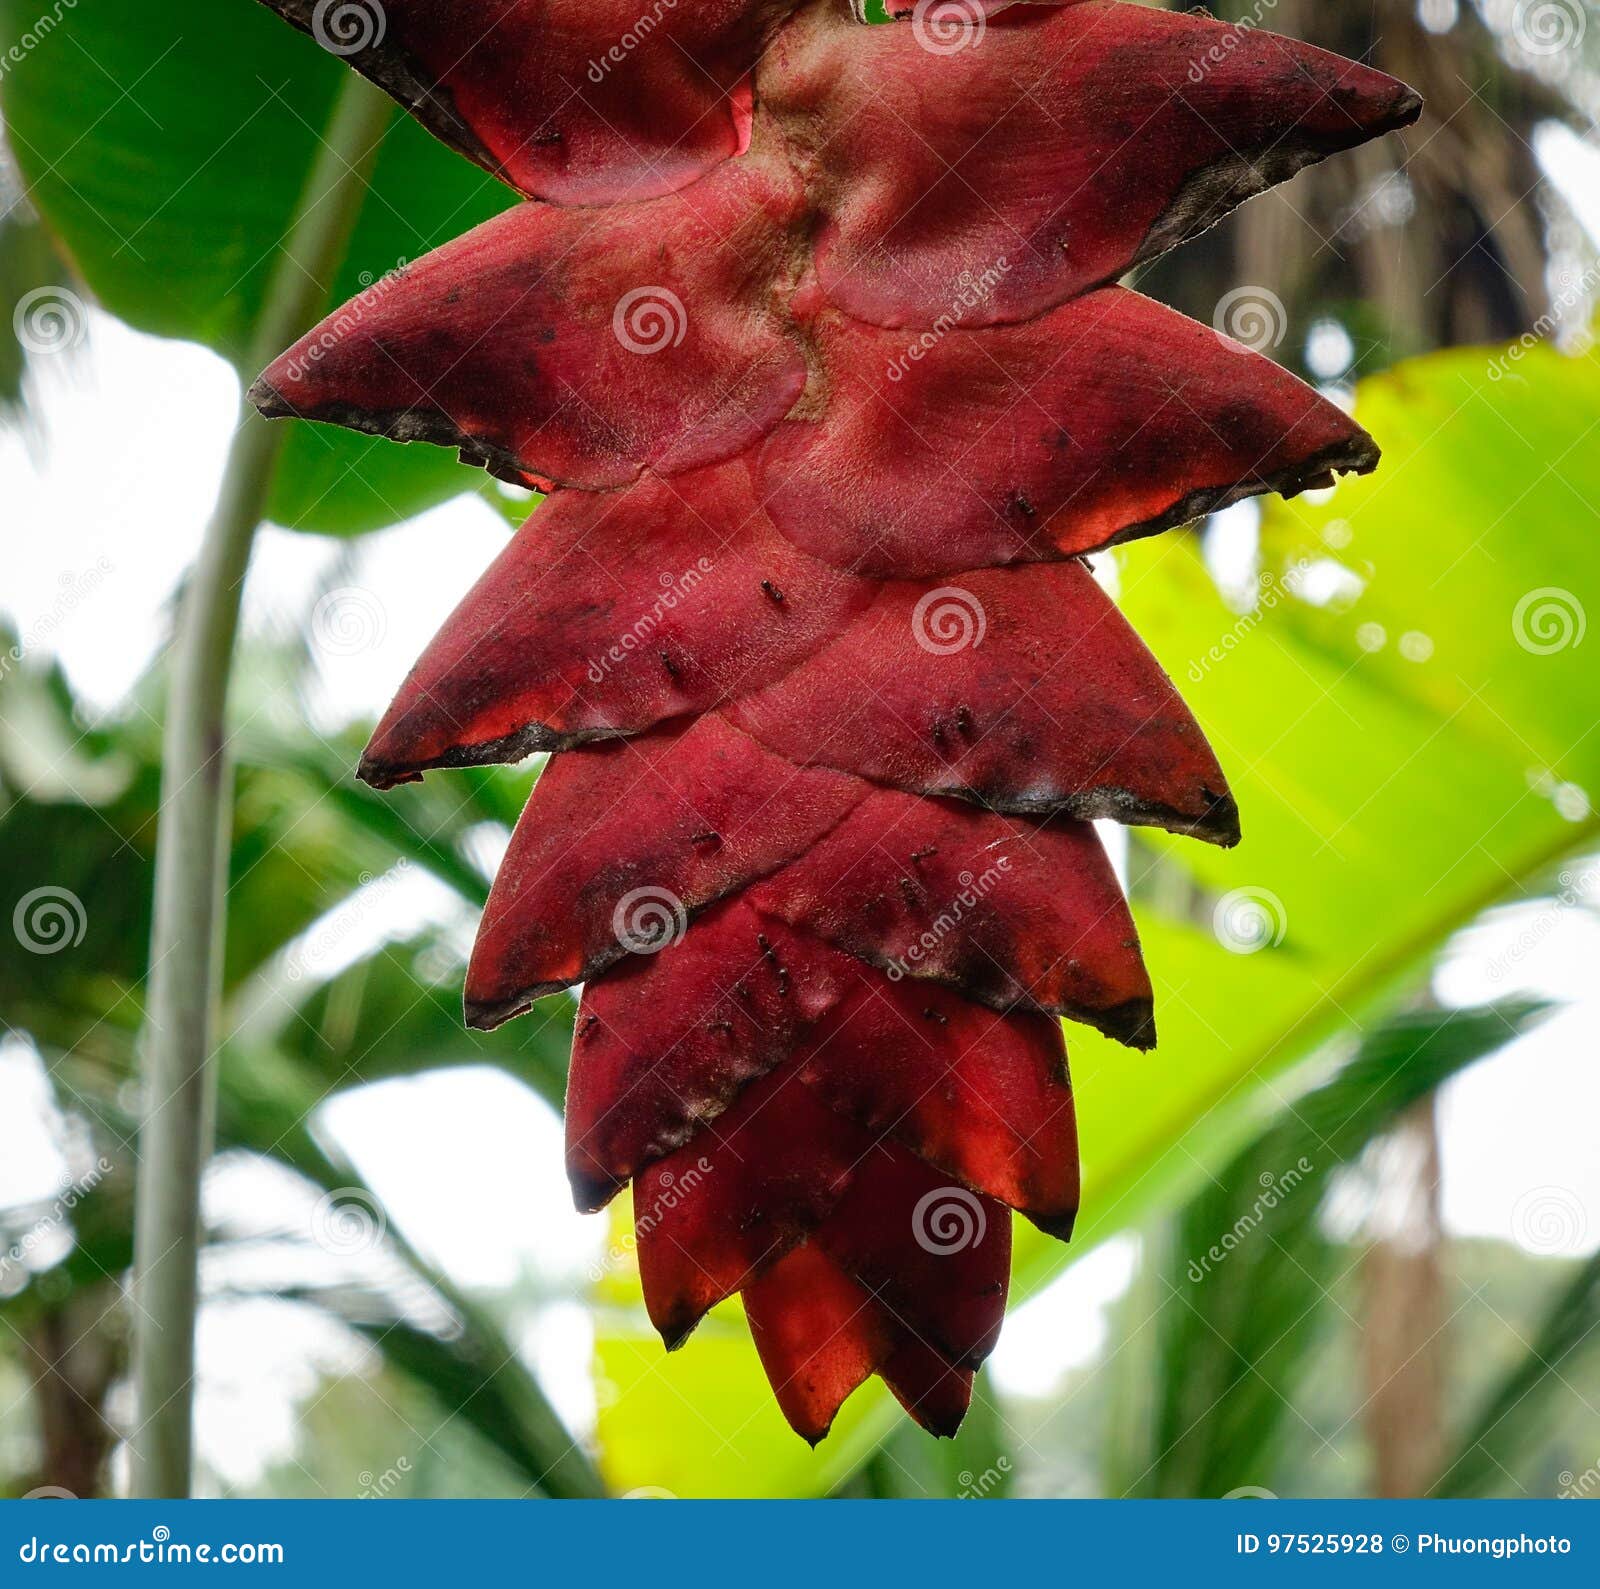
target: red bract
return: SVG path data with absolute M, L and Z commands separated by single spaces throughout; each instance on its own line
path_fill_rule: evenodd
M 1080 559 L 1266 490 L 1291 494 L 1376 465 L 1377 448 L 1343 412 L 1267 360 L 1113 282 L 1302 166 L 1416 119 L 1417 96 L 1385 75 L 1273 36 L 1130 4 L 923 0 L 893 26 L 866 28 L 840 0 L 514 0 L 266 0 L 402 100 L 430 129 L 533 199 L 378 285 L 282 356 L 253 389 L 261 409 L 449 444 L 505 478 L 554 490 L 433 640 L 374 735 L 361 776 L 383 787 L 441 769 L 552 752 L 489 898 L 467 980 L 468 1019 L 492 1027 L 551 991 L 583 983 L 568 1098 L 568 1168 L 580 1208 L 600 1208 L 630 1180 L 647 1307 L 671 1347 L 716 1303 L 739 1293 L 785 1416 L 816 1441 L 853 1388 L 876 1372 L 928 1430 L 953 1433 L 1004 1313 L 1012 1209 L 1065 1239 L 1079 1200 L 1075 1127 L 1059 1015 L 1090 1023 L 1138 1048 L 1154 1043 L 1151 990 L 1131 918 L 1089 818 L 1146 824 L 1233 845 L 1238 815 L 1221 770 L 1178 694 Z

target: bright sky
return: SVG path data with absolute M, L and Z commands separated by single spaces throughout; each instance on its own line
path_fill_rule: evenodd
M 60 657 L 77 688 L 94 704 L 111 707 L 153 655 L 165 631 L 163 609 L 197 544 L 215 492 L 239 394 L 224 362 L 195 346 L 154 341 L 94 313 L 81 357 L 44 359 L 39 394 L 49 433 L 31 450 L 17 434 L 0 434 L 0 499 L 7 506 L 0 546 L 0 605 L 35 651 Z M 1448 1087 L 1443 1102 L 1445 1215 L 1452 1231 L 1520 1239 L 1534 1251 L 1579 1252 L 1600 1246 L 1600 1078 L 1594 1065 L 1600 1014 L 1593 967 L 1600 962 L 1600 873 L 1592 869 L 1570 904 L 1510 909 L 1459 945 L 1437 977 L 1440 997 L 1462 1005 L 1524 991 L 1572 1001 L 1568 1012 Z M 576 1292 L 604 1243 L 604 1221 L 572 1213 L 561 1168 L 559 1123 L 541 1102 L 498 1073 L 486 1071 L 387 1084 L 339 1099 L 325 1121 L 417 1245 L 467 1286 L 506 1287 L 525 1274 Z M 484 503 L 466 498 L 351 548 L 273 530 L 264 535 L 247 595 L 247 626 L 303 627 L 318 583 L 341 554 L 354 557 L 339 578 L 372 598 L 365 644 L 322 656 L 319 714 L 327 723 L 369 716 L 386 703 L 415 656 L 504 538 L 504 527 Z M 305 1320 L 291 1329 L 271 1306 L 211 1311 L 203 1331 L 202 1446 L 214 1472 L 249 1483 L 264 1457 L 290 1450 L 295 1400 L 312 1389 L 315 1365 L 337 1360 L 338 1346 Z M 1037 1394 L 1101 1348 L 1105 1306 L 1124 1291 L 1133 1267 L 1133 1244 L 1123 1241 L 1092 1255 L 1012 1316 L 993 1365 L 1002 1387 Z M 66 1170 L 41 1127 L 49 1096 L 29 1054 L 0 1048 L 0 1204 L 51 1198 Z M 581 1307 L 557 1305 L 530 1316 L 525 1340 L 551 1395 L 580 1428 L 594 1416 L 586 1385 L 588 1323 Z M 1561 133 L 1540 150 L 1600 232 L 1600 189 L 1593 152 Z M 436 898 L 420 880 L 396 895 L 395 914 L 428 911 Z

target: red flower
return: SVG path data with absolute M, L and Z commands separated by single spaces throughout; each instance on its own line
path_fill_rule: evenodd
M 1236 843 L 1237 813 L 1218 765 L 1172 685 L 1078 558 L 1263 491 L 1294 493 L 1376 465 L 1376 447 L 1348 417 L 1274 364 L 1113 282 L 1302 166 L 1416 119 L 1417 96 L 1385 75 L 1267 34 L 1130 4 L 923 0 L 894 26 L 863 28 L 839 0 L 473 0 L 267 0 L 400 99 L 433 131 L 532 199 L 365 293 L 273 364 L 252 393 L 262 410 L 450 444 L 502 477 L 553 491 L 436 637 L 379 726 L 361 770 L 376 785 L 553 750 L 493 889 L 467 979 L 468 1019 L 491 1027 L 550 991 L 583 982 L 568 1102 L 569 1169 L 580 1207 L 598 1208 L 631 1180 L 647 1305 L 670 1347 L 737 1291 L 784 1413 L 812 1441 L 863 1378 L 877 1372 L 927 1429 L 953 1433 L 1004 1315 L 1012 1208 L 1065 1239 L 1078 1203 L 1077 1148 L 1060 1015 L 1146 1048 L 1154 1043 L 1151 990 L 1127 908 L 1089 820 L 1106 817 Z

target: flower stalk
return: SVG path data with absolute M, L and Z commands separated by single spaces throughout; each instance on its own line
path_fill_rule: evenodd
M 225 713 L 245 578 L 254 541 L 289 431 L 268 425 L 245 404 L 214 511 L 181 601 L 165 719 L 162 793 L 146 1023 L 136 1216 L 134 1299 L 136 1420 L 131 1436 L 132 1494 L 139 1498 L 182 1498 L 190 1493 L 201 1177 L 212 1146 L 214 1072 L 231 827 L 231 785 Z M 327 131 L 272 277 L 251 348 L 255 368 L 265 363 L 324 309 L 337 267 L 344 257 L 393 108 L 378 90 L 350 75 L 339 90 Z

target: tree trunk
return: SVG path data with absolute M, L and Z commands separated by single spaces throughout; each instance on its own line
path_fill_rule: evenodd
M 1412 1107 L 1382 1144 L 1380 1182 L 1372 1223 L 1373 1240 L 1363 1262 L 1361 1348 L 1366 1396 L 1363 1412 L 1374 1460 L 1373 1489 L 1382 1498 L 1423 1497 L 1439 1472 L 1444 1452 L 1443 1405 L 1444 1360 L 1443 1335 L 1447 1314 L 1441 1259 L 1442 1237 L 1439 1203 L 1440 1158 L 1434 1097 L 1427 1098 Z
M 122 1365 L 121 1341 L 103 1326 L 104 1315 L 115 1305 L 114 1287 L 101 1285 L 80 1294 L 69 1306 L 46 1310 L 26 1333 L 26 1366 L 30 1372 L 42 1455 L 31 1489 L 65 1490 L 78 1499 L 92 1499 L 103 1493 L 107 1459 L 117 1436 L 104 1414 L 106 1396 Z

